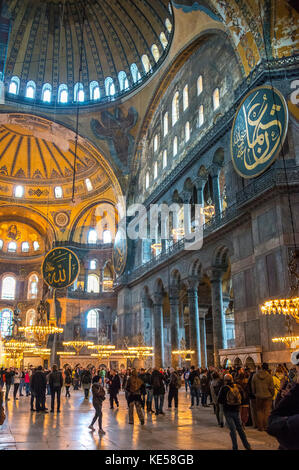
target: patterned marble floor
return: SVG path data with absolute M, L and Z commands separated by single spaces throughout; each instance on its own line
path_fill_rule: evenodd
M 85 450 L 115 450 L 119 449 L 126 450 L 140 449 L 159 450 L 196 450 L 231 450 L 231 441 L 227 427 L 222 429 L 217 426 L 215 416 L 211 407 L 189 409 L 190 396 L 182 389 L 179 395 L 179 411 L 165 409 L 165 416 L 146 415 L 145 424 L 142 428 L 135 414 L 135 425 L 128 425 L 128 416 L 124 392 L 120 394 L 120 409 L 109 410 L 109 399 L 105 400 L 103 408 L 103 427 L 107 434 L 100 438 L 97 432 L 91 433 L 88 428 L 93 416 L 93 409 L 91 401 L 84 400 L 82 391 L 71 391 L 71 398 L 62 398 L 61 414 L 51 413 L 46 414 L 30 412 L 30 398 L 22 397 L 15 402 L 11 399 L 7 404 L 7 418 L 4 425 L 0 427 L 0 450 Z M 248 439 L 254 450 L 277 450 L 277 442 L 266 433 L 255 430 L 251 428 L 246 428 Z M 51 402 L 47 396 L 48 408 Z

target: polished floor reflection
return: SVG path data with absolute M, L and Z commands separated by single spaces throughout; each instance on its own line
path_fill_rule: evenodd
M 142 449 L 172 450 L 191 449 L 209 450 L 214 449 L 224 450 L 232 448 L 228 429 L 218 427 L 211 407 L 189 409 L 189 396 L 183 389 L 179 395 L 179 411 L 165 409 L 165 416 L 146 415 L 144 427 L 140 425 L 135 413 L 135 425 L 129 425 L 127 409 L 124 393 L 120 394 L 120 409 L 109 410 L 109 399 L 105 400 L 103 408 L 103 428 L 106 432 L 105 436 L 99 437 L 97 432 L 92 433 L 88 428 L 94 413 L 91 401 L 84 400 L 82 391 L 71 392 L 71 398 L 62 398 L 61 414 L 51 413 L 46 414 L 30 412 L 30 398 L 22 397 L 16 403 L 12 400 L 7 403 L 7 418 L 4 425 L 0 427 L 0 449 L 37 450 L 82 450 L 87 449 L 91 450 Z M 248 439 L 254 450 L 277 450 L 277 442 L 264 432 L 259 432 L 251 428 L 246 428 Z M 241 442 L 238 448 L 242 449 Z M 48 408 L 50 401 L 48 396 Z

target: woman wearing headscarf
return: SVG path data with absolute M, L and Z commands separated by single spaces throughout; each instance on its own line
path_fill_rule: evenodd
M 134 424 L 134 404 L 136 409 L 141 425 L 144 425 L 144 414 L 142 406 L 142 397 L 141 399 L 142 394 L 145 390 L 145 384 L 138 376 L 136 369 L 133 369 L 131 375 L 127 381 L 126 388 L 128 400 L 129 412 L 129 424 Z

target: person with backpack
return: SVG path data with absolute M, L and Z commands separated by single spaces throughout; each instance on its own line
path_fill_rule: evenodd
M 153 393 L 155 405 L 156 412 L 154 413 L 157 415 L 161 414 L 164 415 L 163 408 L 165 392 L 164 381 L 162 373 L 157 369 L 159 368 L 154 368 L 154 369 L 152 373 L 152 381 Z
M 143 380 L 138 376 L 136 369 L 133 369 L 129 378 L 126 385 L 126 390 L 128 393 L 129 419 L 129 424 L 134 424 L 134 406 L 135 404 L 137 414 L 139 418 L 141 425 L 144 425 L 144 414 L 142 404 L 142 396 L 145 392 L 145 384 Z
M 189 379 L 190 373 L 189 369 L 186 369 L 183 374 L 185 385 L 186 394 L 188 391 L 188 387 L 190 391 L 191 389 L 191 387 Z
M 55 399 L 55 395 L 57 395 L 57 413 L 60 413 L 60 403 L 61 389 L 63 385 L 63 379 L 62 374 L 58 369 L 57 365 L 55 363 L 52 367 L 52 371 L 49 375 L 49 384 L 51 395 L 51 412 L 54 413 Z
M 196 397 L 196 406 L 199 406 L 200 394 L 200 379 L 198 370 L 195 370 L 195 366 L 191 366 L 190 371 L 189 380 L 191 395 L 191 404 L 190 408 L 191 410 L 194 406 L 194 402 Z
M 148 413 L 154 413 L 154 411 L 152 409 L 153 394 L 152 381 L 152 368 L 148 369 L 145 375 L 146 398 L 146 409 Z
M 242 397 L 242 401 L 240 409 L 240 416 L 243 427 L 243 428 L 247 425 L 249 418 L 250 414 L 249 403 L 249 396 L 248 377 L 246 373 L 240 372 L 236 379 L 236 383 L 239 387 L 241 392 Z
M 218 398 L 218 402 L 223 405 L 223 410 L 227 425 L 230 430 L 230 434 L 232 442 L 232 450 L 238 450 L 237 431 L 243 444 L 246 450 L 252 450 L 244 430 L 241 423 L 240 416 L 240 408 L 242 400 L 241 393 L 239 387 L 235 383 L 233 378 L 231 374 L 226 374 L 224 377 L 224 384 L 221 388 L 219 392 Z
M 82 372 L 81 377 L 81 381 L 84 392 L 85 399 L 88 399 L 89 397 L 89 391 L 91 386 L 92 378 L 90 370 L 86 369 L 85 368 Z
M 108 392 L 110 396 L 110 409 L 114 408 L 113 404 L 116 403 L 117 408 L 119 407 L 118 394 L 121 388 L 121 384 L 120 379 L 118 374 L 116 370 L 111 370 L 110 374 L 108 378 L 108 386 L 109 384 Z
M 93 400 L 92 400 L 94 408 L 95 408 L 95 414 L 91 423 L 89 427 L 92 431 L 95 431 L 94 425 L 97 419 L 98 419 L 99 430 L 98 431 L 100 435 L 106 434 L 105 433 L 105 432 L 102 428 L 102 406 L 103 402 L 105 399 L 105 390 L 101 384 L 100 386 L 100 377 L 99 375 L 95 375 L 92 380 L 92 394 Z
M 202 373 L 200 375 L 200 385 L 201 401 L 201 405 L 204 407 L 208 407 L 207 400 L 208 397 L 210 392 L 210 388 L 209 383 L 208 374 L 206 369 L 204 369 Z
M 223 428 L 224 425 L 223 420 L 223 405 L 218 402 L 218 397 L 220 390 L 223 385 L 223 381 L 218 373 L 219 372 L 214 371 L 211 376 L 210 389 L 213 404 L 214 410 L 217 420 L 219 426 Z
M 174 399 L 175 410 L 176 409 L 178 409 L 178 392 L 181 386 L 181 379 L 178 373 L 174 368 L 170 368 L 169 388 L 168 397 L 168 409 L 171 409 L 172 405 L 172 400 Z

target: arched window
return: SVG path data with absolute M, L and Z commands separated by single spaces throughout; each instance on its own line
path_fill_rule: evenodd
M 219 88 L 216 88 L 213 93 L 213 107 L 215 111 L 220 105 L 220 95 Z
M 3 248 L 3 244 L 4 244 L 2 239 L 0 239 L 0 250 L 4 249 Z
M 154 137 L 154 152 L 156 152 L 158 148 L 158 137 L 156 134 Z
M 177 91 L 174 96 L 172 102 L 172 127 L 178 121 L 179 117 L 179 92 Z
M 16 252 L 17 248 L 17 243 L 14 241 L 12 241 L 8 243 L 8 252 Z
M 189 104 L 188 87 L 188 85 L 186 84 L 183 90 L 183 111 L 184 111 L 188 108 Z
M 158 165 L 156 161 L 154 164 L 154 179 L 156 179 L 158 175 Z
M 172 25 L 169 19 L 167 18 L 166 17 L 165 24 L 166 27 L 169 33 L 170 32 L 172 31 Z
M 164 32 L 161 32 L 160 37 L 160 41 L 164 49 L 167 47 L 168 43 L 168 41 Z
M 90 259 L 89 268 L 89 269 L 93 270 L 97 269 L 97 260 L 95 259 L 91 260 Z
M 22 241 L 21 250 L 23 252 L 29 252 L 29 247 L 30 249 L 29 242 L 24 241 L 23 243 Z
M 124 71 L 120 71 L 118 75 L 119 84 L 120 88 L 120 92 L 121 91 L 125 90 L 129 88 L 129 84 L 127 76 L 125 72 Z
M 105 88 L 106 96 L 114 96 L 115 94 L 115 87 L 113 79 L 111 77 L 107 77 L 105 80 Z
M 99 278 L 97 275 L 93 274 L 89 274 L 88 276 L 87 291 L 87 292 L 92 293 L 99 293 Z
M 20 80 L 17 76 L 13 76 L 11 79 L 9 87 L 9 93 L 17 95 L 19 92 L 20 84 Z
M 198 125 L 200 128 L 203 125 L 204 121 L 204 109 L 202 104 L 199 108 Z
M 74 89 L 74 101 L 77 102 L 84 102 L 85 97 L 83 84 L 79 82 L 75 84 Z
M 163 122 L 163 130 L 164 138 L 168 133 L 168 113 L 167 111 L 164 115 Z
M 88 191 L 91 191 L 93 188 L 92 184 L 89 178 L 86 178 L 85 181 L 86 187 Z
M 163 153 L 163 169 L 167 167 L 167 150 L 164 150 Z
M 103 291 L 109 291 L 113 290 L 113 269 L 110 262 L 107 262 L 104 268 L 103 273 Z
M 63 193 L 62 188 L 63 187 L 57 186 L 54 188 L 55 198 L 61 198 L 63 197 Z
M 112 238 L 111 231 L 107 229 L 103 231 L 103 242 L 104 244 L 108 243 L 112 243 Z
M 35 97 L 36 89 L 36 85 L 34 81 L 29 81 L 27 84 L 26 88 L 26 92 L 25 94 L 26 98 L 34 99 Z
M 88 243 L 91 244 L 95 244 L 97 241 L 97 233 L 95 229 L 90 229 L 88 235 Z
M 26 316 L 26 326 L 35 326 L 36 324 L 36 311 L 33 309 L 31 309 L 27 311 Z
M 61 84 L 58 89 L 58 102 L 61 103 L 67 103 L 68 101 L 68 88 L 66 84 Z
M 39 242 L 38 241 L 34 241 L 33 244 L 34 251 L 38 251 L 40 248 Z
M 147 190 L 149 186 L 149 172 L 147 172 L 146 175 L 145 182 L 145 186 Z
M 12 300 L 15 299 L 16 281 L 14 277 L 10 276 L 5 276 L 2 281 L 2 293 L 1 298 L 4 299 Z
M 177 136 L 175 136 L 173 142 L 173 156 L 175 157 L 177 155 L 178 151 L 178 141 Z
M 151 48 L 151 51 L 154 58 L 155 62 L 158 62 L 160 57 L 160 53 L 158 48 L 156 44 L 153 44 Z
M 145 73 L 147 73 L 151 71 L 151 64 L 147 55 L 145 54 L 143 54 L 141 59 L 142 61 L 143 67 L 145 71 Z
M 92 81 L 90 84 L 90 99 L 92 100 L 96 100 L 100 99 L 100 89 L 99 85 L 97 81 Z
M 203 79 L 202 75 L 200 75 L 197 80 L 197 94 L 198 96 L 202 93 L 203 89 Z
M 132 77 L 134 83 L 138 82 L 141 78 L 141 75 L 136 64 L 134 63 L 132 63 L 130 68 Z
M 5 308 L 1 310 L 0 315 L 0 336 L 4 337 L 9 336 L 11 335 L 12 331 L 13 312 L 11 309 Z
M 20 198 L 22 198 L 24 194 L 24 187 L 20 185 L 19 185 L 15 187 L 15 189 L 14 193 L 15 197 Z
M 87 313 L 87 329 L 97 329 L 98 325 L 98 314 L 97 310 L 93 309 Z
M 185 142 L 188 142 L 190 138 L 190 125 L 189 120 L 187 123 L 186 121 L 185 128 Z
M 52 86 L 48 83 L 47 83 L 43 85 L 42 92 L 42 101 L 45 102 L 49 102 L 50 104 L 51 100 L 52 90 Z
M 28 299 L 36 299 L 38 294 L 38 277 L 36 274 L 32 274 L 29 279 L 28 282 Z

